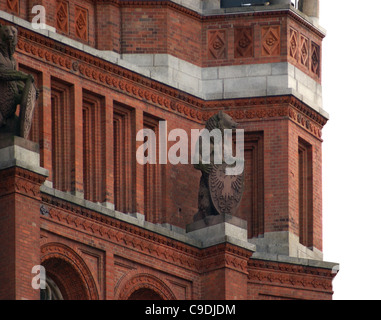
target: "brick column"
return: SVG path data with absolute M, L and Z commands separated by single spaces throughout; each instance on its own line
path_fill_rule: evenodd
M 48 175 L 48 171 L 40 167 L 39 150 L 38 144 L 18 137 L 10 136 L 6 137 L 2 136 L 0 140 L 0 239 L 0 299 L 13 300 L 28 299 L 32 300 L 39 299 L 40 291 L 32 288 L 32 280 L 37 274 L 32 273 L 32 268 L 40 263 L 40 206 L 41 200 L 40 187 Z
M 114 278 L 115 270 L 115 263 L 114 256 L 113 252 L 109 251 L 106 251 L 106 255 L 105 270 L 106 277 L 105 286 L 106 286 L 105 291 L 105 300 L 113 300 L 115 299 L 114 295 L 115 281 L 114 282 L 115 276 Z
M 44 72 L 41 77 L 42 85 L 42 90 L 39 96 L 39 101 L 42 101 L 42 108 L 38 111 L 41 112 L 40 119 L 43 119 L 45 121 L 40 121 L 40 132 L 41 162 L 41 166 L 42 166 L 51 172 L 52 168 L 52 122 L 49 120 L 52 118 L 51 95 L 51 79 L 50 74 Z M 50 186 L 52 186 L 52 177 L 47 178 L 50 182 Z
M 145 213 L 144 202 L 144 166 L 138 163 L 136 165 L 136 203 L 136 211 L 143 214 Z M 143 129 L 143 111 L 139 110 L 136 110 L 135 119 L 135 123 L 134 130 L 133 134 L 135 138 L 133 139 L 136 139 L 136 135 L 139 130 Z M 143 144 L 143 142 L 137 141 L 136 142 L 136 147 L 135 145 L 136 151 L 139 147 L 139 146 Z M 134 162 L 137 159 L 133 159 Z
M 120 52 L 121 46 L 121 27 L 120 10 L 118 6 L 114 4 L 110 3 L 102 3 L 96 2 L 96 21 L 97 25 L 96 29 L 97 45 L 97 49 L 102 50 L 107 50 L 116 52 Z
M 83 95 L 82 86 L 78 84 L 74 84 L 73 89 L 73 94 L 71 102 L 74 106 L 74 116 L 72 117 L 74 124 L 73 123 L 74 132 L 72 144 L 73 148 L 74 160 L 74 172 L 72 192 L 75 196 L 82 198 L 84 197 L 83 159 Z
M 201 300 L 247 300 L 248 262 L 253 253 L 256 249 L 254 245 L 247 242 L 247 222 L 239 218 L 225 214 L 221 214 L 216 216 L 209 216 L 202 220 L 200 220 L 188 225 L 186 229 L 187 235 L 195 239 L 202 241 L 204 248 L 201 255 L 200 268 L 202 287 Z
M 114 154 L 113 143 L 107 143 L 110 141 L 114 141 L 113 134 L 113 98 L 106 94 L 105 101 L 105 116 L 102 125 L 104 132 L 104 142 L 105 162 L 105 182 L 104 203 L 107 207 L 114 208 L 114 158 L 113 160 Z
M 201 279 L 202 283 L 202 300 L 247 300 L 247 292 L 248 272 L 247 267 L 249 259 L 252 255 L 253 251 L 227 243 L 222 244 L 210 247 L 204 250 L 203 254 Z

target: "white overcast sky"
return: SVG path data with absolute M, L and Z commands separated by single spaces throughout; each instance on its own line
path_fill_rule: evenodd
M 323 62 L 322 76 L 324 109 L 330 114 L 330 119 L 323 131 L 323 244 L 324 260 L 340 263 L 340 271 L 333 282 L 334 300 L 349 299 L 353 300 L 374 299 L 381 300 L 381 247 L 381 151 L 381 53 L 380 49 L 381 25 L 381 0 L 360 1 L 350 0 L 320 0 L 320 25 L 328 31 L 323 43 Z

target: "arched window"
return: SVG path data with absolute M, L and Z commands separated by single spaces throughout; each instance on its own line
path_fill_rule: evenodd
M 64 300 L 63 296 L 60 289 L 59 288 L 55 282 L 48 276 L 46 276 L 46 288 L 40 290 L 40 300 Z

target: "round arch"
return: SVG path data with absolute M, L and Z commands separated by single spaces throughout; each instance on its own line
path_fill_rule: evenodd
M 152 275 L 148 274 L 138 274 L 128 279 L 124 280 L 119 295 L 119 300 L 176 300 L 175 296 L 171 290 L 163 281 L 156 277 Z
M 41 264 L 45 267 L 47 276 L 51 278 L 57 286 L 62 294 L 63 300 L 98 300 L 99 298 L 97 287 L 90 270 L 83 260 L 74 250 L 67 246 L 59 243 L 50 243 L 42 246 L 41 249 Z

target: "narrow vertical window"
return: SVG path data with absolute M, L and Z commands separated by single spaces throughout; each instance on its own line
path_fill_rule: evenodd
M 73 161 L 73 147 L 72 140 L 73 136 L 72 119 L 72 112 L 73 106 L 70 99 L 72 87 L 66 84 L 54 80 L 52 81 L 51 98 L 52 148 L 52 175 L 53 187 L 62 191 L 71 191 Z
M 244 152 L 245 166 L 245 188 L 243 197 L 237 213 L 240 218 L 246 220 L 248 224 L 248 238 L 259 237 L 264 234 L 264 176 L 263 143 L 263 132 L 245 132 Z
M 313 186 L 312 163 L 312 146 L 303 140 L 299 138 L 298 157 L 298 174 L 299 178 L 298 182 L 299 196 L 299 239 L 300 243 L 308 247 L 313 247 Z
M 85 199 L 95 202 L 104 202 L 105 198 L 104 192 L 105 190 L 105 174 L 104 165 L 105 161 L 104 146 L 104 130 L 102 130 L 102 123 L 104 120 L 104 105 L 101 99 L 89 93 L 84 93 L 83 106 L 83 155 L 84 195 Z
M 114 106 L 113 120 L 114 152 L 114 199 L 115 209 L 122 212 L 133 212 L 135 209 L 133 191 L 134 168 L 135 164 L 134 159 L 135 145 L 132 133 L 132 122 L 133 112 L 125 106 L 116 104 Z
M 146 218 L 148 221 L 156 223 L 160 222 L 164 216 L 164 209 L 163 203 L 165 192 L 165 185 L 164 180 L 165 174 L 164 170 L 165 170 L 164 166 L 159 164 L 159 148 L 158 144 L 159 140 L 159 120 L 150 116 L 146 115 L 144 118 L 144 128 L 152 130 L 155 134 L 156 138 L 156 164 L 150 164 L 148 163 L 144 165 L 144 202 Z M 149 156 L 146 153 L 145 156 Z

